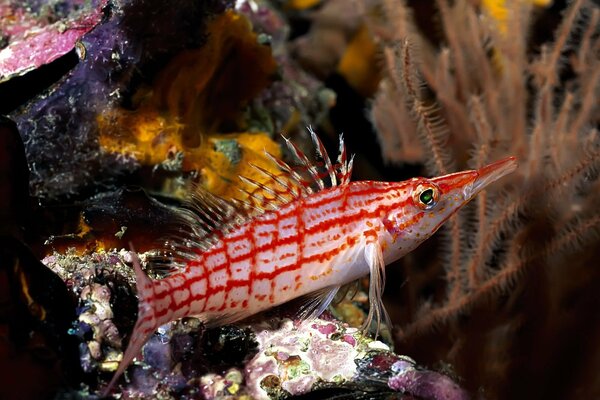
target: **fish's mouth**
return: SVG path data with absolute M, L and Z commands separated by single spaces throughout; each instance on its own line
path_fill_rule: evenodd
M 469 189 L 469 198 L 475 195 L 492 183 L 509 174 L 515 171 L 518 166 L 516 157 L 511 156 L 488 165 L 476 170 L 477 176 Z

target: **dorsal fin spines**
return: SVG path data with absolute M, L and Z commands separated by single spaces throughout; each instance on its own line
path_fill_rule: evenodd
M 277 175 L 267 170 L 262 167 L 252 163 L 248 164 L 253 168 L 272 180 L 279 185 L 285 190 L 290 192 L 293 191 L 294 187 L 290 184 L 289 180 L 285 181 L 287 180 L 282 179 L 281 175 Z
M 189 205 L 189 209 L 183 209 L 180 214 L 191 230 L 196 236 L 193 241 L 196 247 L 202 248 L 207 246 L 200 246 L 204 241 L 215 237 L 215 233 L 224 233 L 235 226 L 239 223 L 239 215 L 248 215 L 248 208 L 242 206 L 238 203 L 229 202 L 217 196 L 212 194 L 200 186 L 196 186 L 193 191 Z
M 345 180 L 343 179 L 346 173 L 346 169 L 347 165 L 346 164 L 347 158 L 346 149 L 344 143 L 343 134 L 340 134 L 339 140 L 338 157 L 336 162 L 336 166 L 338 170 L 338 179 L 340 180 L 340 184 Z
M 247 200 L 238 200 L 239 204 L 243 204 L 247 209 L 251 211 L 251 215 L 257 215 L 262 213 L 269 209 L 266 208 L 265 200 L 264 196 L 257 194 L 256 191 L 249 191 L 245 188 L 237 188 L 241 193 L 247 197 Z
M 350 158 L 350 159 L 346 165 L 346 171 L 343 177 L 342 183 L 340 184 L 345 185 L 350 184 L 352 172 L 354 159 L 354 153 Z
M 236 211 L 232 209 L 232 207 L 223 200 L 211 194 L 198 186 L 194 190 L 191 203 L 193 208 L 197 214 L 195 219 L 196 225 L 196 231 L 199 227 L 204 233 L 209 233 L 216 227 L 221 226 L 226 219 L 226 216 Z
M 331 186 L 338 186 L 337 175 L 325 148 L 322 142 L 317 135 L 313 129 L 309 125 L 308 130 L 311 136 L 311 138 L 316 148 L 317 154 L 323 161 L 326 169 L 326 173 L 329 175 Z
M 254 215 L 264 212 L 264 209 L 253 202 L 245 200 L 242 200 L 235 198 L 231 200 L 234 206 L 239 209 L 246 209 L 250 215 Z M 246 196 L 250 196 L 251 194 L 247 192 L 244 188 L 238 188 L 238 190 Z
M 298 187 L 301 191 L 301 195 L 308 195 L 314 192 L 309 183 L 296 171 L 286 163 L 270 154 L 266 153 L 267 157 L 275 163 L 283 172 L 287 173 L 289 178 L 293 181 L 296 182 Z
M 344 141 L 343 134 L 340 134 L 339 141 L 339 147 L 338 156 L 336 164 L 338 171 L 338 179 L 340 185 L 345 185 L 350 182 L 352 171 L 353 155 L 349 163 L 347 157 L 347 152 Z
M 239 179 L 243 182 L 254 186 L 262 191 L 262 192 L 267 193 L 273 196 L 275 201 L 276 200 L 280 203 L 278 204 L 283 204 L 287 203 L 293 199 L 284 197 L 281 193 L 270 187 L 252 179 L 243 176 L 239 176 Z
M 313 182 L 316 183 L 319 188 L 319 190 L 323 190 L 325 187 L 325 185 L 318 173 L 318 172 L 314 164 L 310 162 L 307 156 L 287 137 L 283 136 L 287 146 L 290 150 L 296 159 L 302 163 L 312 178 Z

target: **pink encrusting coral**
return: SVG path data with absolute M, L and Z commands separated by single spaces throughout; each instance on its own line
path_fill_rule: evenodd
M 82 36 L 93 29 L 102 19 L 103 13 L 102 9 L 108 4 L 107 0 L 100 0 L 88 3 L 84 8 L 79 4 L 70 4 L 60 13 L 54 16 L 50 9 L 45 11 L 49 14 L 40 16 L 32 15 L 31 7 L 24 6 L 22 2 L 4 1 L 0 4 L 0 37 L 8 41 L 0 47 L 0 82 L 22 75 L 45 64 L 49 63 L 64 55 L 74 49 Z M 84 52 L 84 45 L 79 43 L 79 50 Z M 43 9 L 38 12 L 43 15 Z M 79 54 L 84 57 L 83 53 Z

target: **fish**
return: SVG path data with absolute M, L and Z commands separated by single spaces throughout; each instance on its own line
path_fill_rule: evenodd
M 297 298 L 304 299 L 299 315 L 304 321 L 317 317 L 331 304 L 341 287 L 369 275 L 369 310 L 365 326 L 388 319 L 382 300 L 386 265 L 398 260 L 430 237 L 455 213 L 486 187 L 518 168 L 516 158 L 509 157 L 475 170 L 469 170 L 432 178 L 419 177 L 399 182 L 367 181 L 351 181 L 353 156 L 348 158 L 342 135 L 339 141 L 339 153 L 335 165 L 330 159 L 323 144 L 314 131 L 309 129 L 317 159 L 314 163 L 290 139 L 284 139 L 296 165 L 289 164 L 266 153 L 266 157 L 277 166 L 279 173 L 254 165 L 268 183 L 240 176 L 248 188 L 245 201 L 226 201 L 202 190 L 196 191 L 191 209 L 183 213 L 182 223 L 186 228 L 177 248 L 179 267 L 163 279 L 150 279 L 138 261 L 134 261 L 138 298 L 138 318 L 120 364 L 105 391 L 109 393 L 150 337 L 160 326 L 187 316 L 199 318 L 208 328 L 232 323 Z

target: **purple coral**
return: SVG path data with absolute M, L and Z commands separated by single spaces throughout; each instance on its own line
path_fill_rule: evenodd
M 457 384 L 448 377 L 442 374 L 435 372 L 426 370 L 418 369 L 412 360 L 401 359 L 393 364 L 391 368 L 395 374 L 388 380 L 388 385 L 391 389 L 416 396 L 423 399 L 430 400 L 467 400 L 469 397 L 465 391 L 460 388 Z

